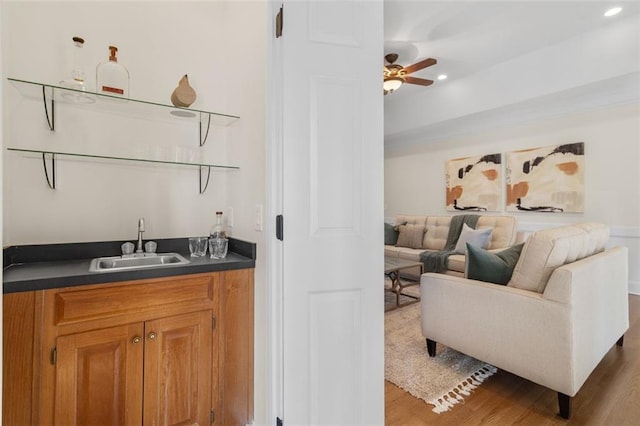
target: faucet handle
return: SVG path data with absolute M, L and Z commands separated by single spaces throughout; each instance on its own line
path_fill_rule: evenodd
M 133 243 L 129 242 L 126 242 L 121 245 L 122 255 L 131 255 L 134 251 L 135 247 Z
M 144 245 L 145 253 L 149 255 L 151 255 L 155 254 L 157 247 L 157 243 L 153 241 L 147 241 Z

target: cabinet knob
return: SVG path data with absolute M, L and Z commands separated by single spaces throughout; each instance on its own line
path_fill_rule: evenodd
M 150 332 L 148 335 L 149 340 L 155 340 L 157 336 L 155 332 Z
M 135 336 L 134 338 L 133 336 L 132 343 L 137 344 L 141 342 L 142 340 L 140 336 Z

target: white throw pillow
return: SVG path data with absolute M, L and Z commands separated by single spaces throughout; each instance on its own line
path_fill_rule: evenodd
M 490 228 L 474 230 L 465 223 L 463 227 L 454 250 L 454 253 L 461 254 L 466 254 L 466 244 L 468 243 L 476 247 L 485 249 L 488 247 L 491 237 L 493 229 Z

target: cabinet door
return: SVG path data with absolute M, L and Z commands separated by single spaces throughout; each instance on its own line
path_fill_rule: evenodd
M 62 336 L 57 339 L 56 384 L 55 397 L 55 425 L 140 425 L 142 421 L 142 405 L 143 324 L 138 323 Z
M 208 310 L 153 320 L 145 323 L 144 392 L 144 425 L 201 425 L 210 424 L 211 396 L 212 311 Z

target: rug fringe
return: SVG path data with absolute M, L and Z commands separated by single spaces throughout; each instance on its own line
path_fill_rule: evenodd
M 469 396 L 472 390 L 476 388 L 489 377 L 497 372 L 497 368 L 487 363 L 486 365 L 470 375 L 470 376 L 441 396 L 427 402 L 432 405 L 435 405 L 432 411 L 438 414 L 450 410 L 454 405 L 464 401 L 464 396 Z

